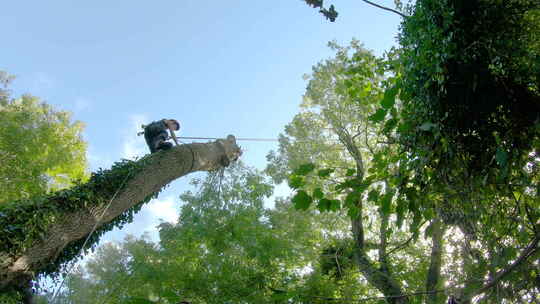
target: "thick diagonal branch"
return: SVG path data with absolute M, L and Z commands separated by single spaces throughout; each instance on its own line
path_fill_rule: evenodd
M 475 296 L 483 293 L 488 290 L 494 286 L 506 276 L 513 271 L 523 263 L 530 257 L 537 253 L 539 249 L 540 236 L 538 233 L 533 239 L 529 245 L 525 248 L 517 259 L 511 264 L 497 273 L 490 281 L 484 284 L 481 288 L 477 289 L 470 293 L 465 295 L 460 299 L 463 301 L 470 301 L 471 298 Z
M 386 296 L 393 296 L 388 300 L 393 304 L 409 303 L 408 299 L 404 294 L 398 281 L 392 277 L 390 267 L 386 261 L 386 227 L 381 228 L 383 234 L 379 250 L 383 267 L 381 268 L 377 267 L 369 257 L 365 245 L 365 240 L 363 222 L 363 207 L 362 198 L 357 202 L 358 214 L 355 218 L 351 220 L 352 230 L 356 248 L 355 253 L 355 259 L 360 271 L 368 281 L 371 284 Z M 348 133 L 346 129 L 342 127 L 335 128 L 340 141 L 346 148 L 348 152 L 355 161 L 357 171 L 356 178 L 362 180 L 364 176 L 364 164 L 362 154 L 356 145 L 352 136 Z
M 360 214 L 357 218 L 352 220 L 352 229 L 356 247 L 355 255 L 355 259 L 360 271 L 368 281 L 372 285 L 385 295 L 389 297 L 388 302 L 394 304 L 400 304 L 409 303 L 408 296 L 404 294 L 398 281 L 393 278 L 389 273 L 388 269 L 384 270 L 377 267 L 376 266 L 366 253 L 363 242 L 364 238 L 363 224 L 361 219 L 362 215 Z
M 226 139 L 208 143 L 199 143 L 187 144 L 175 147 L 167 151 L 153 154 L 144 158 L 144 166 L 132 176 L 115 198 L 108 204 L 89 204 L 90 207 L 59 215 L 58 219 L 48 228 L 42 238 L 15 255 L 5 252 L 0 252 L 0 289 L 10 286 L 20 285 L 41 271 L 47 264 L 55 261 L 60 253 L 70 244 L 86 237 L 94 228 L 108 223 L 129 209 L 135 206 L 174 180 L 195 171 L 210 171 L 227 165 L 238 158 L 240 154 L 240 149 L 236 144 L 235 137 L 231 135 Z

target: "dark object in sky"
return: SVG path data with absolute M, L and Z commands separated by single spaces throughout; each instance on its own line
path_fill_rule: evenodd
M 306 3 L 314 8 L 322 7 L 323 3 L 323 0 L 305 0 Z
M 335 9 L 334 5 L 332 5 L 327 9 L 322 8 L 320 11 L 320 13 L 324 15 L 327 18 L 325 19 L 332 21 L 330 22 L 335 22 L 336 19 L 338 15 L 338 13 Z
M 335 22 L 336 19 L 338 15 L 338 13 L 335 9 L 334 5 L 329 5 L 331 6 L 327 9 L 323 7 L 323 0 L 303 0 L 307 3 L 306 4 L 314 8 L 320 8 L 319 12 L 323 15 L 324 15 L 326 19 L 332 21 L 330 22 Z

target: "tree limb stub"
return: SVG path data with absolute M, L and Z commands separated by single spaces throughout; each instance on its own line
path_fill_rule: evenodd
M 142 168 L 129 178 L 116 197 L 108 205 L 109 200 L 104 204 L 90 204 L 90 207 L 78 209 L 72 212 L 65 212 L 47 229 L 41 239 L 33 242 L 19 253 L 15 255 L 8 252 L 0 251 L 0 289 L 25 285 L 32 278 L 43 270 L 49 263 L 53 263 L 68 245 L 86 238 L 93 230 L 95 226 L 100 227 L 110 222 L 130 209 L 138 205 L 149 197 L 160 191 L 163 187 L 178 178 L 197 171 L 211 171 L 226 166 L 232 161 L 236 161 L 241 154 L 240 148 L 237 144 L 234 136 L 230 135 L 225 139 L 220 139 L 213 142 L 186 144 L 174 147 L 169 150 L 148 155 L 136 162 L 143 164 Z

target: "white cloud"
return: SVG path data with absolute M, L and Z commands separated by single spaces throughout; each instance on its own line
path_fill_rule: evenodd
M 138 114 L 130 115 L 130 126 L 128 129 L 128 133 L 124 134 L 123 150 L 122 157 L 126 159 L 132 159 L 137 157 L 141 157 L 148 153 L 148 149 L 146 146 L 143 136 L 137 136 L 137 133 L 141 131 L 141 125 L 149 122 L 145 115 Z
M 157 242 L 159 241 L 159 236 L 157 226 L 164 221 L 172 223 L 177 223 L 179 215 L 180 204 L 175 195 L 165 196 L 165 197 L 152 200 L 143 207 L 133 218 L 133 222 L 126 225 L 121 229 L 116 228 L 106 234 L 101 242 L 112 241 L 122 241 L 128 234 L 137 237 L 141 237 L 146 234 L 152 241 Z
M 176 224 L 178 220 L 178 212 L 176 207 L 178 203 L 173 196 L 168 196 L 161 200 L 157 199 L 151 201 L 147 206 L 148 210 L 157 221 L 163 220 L 164 221 Z

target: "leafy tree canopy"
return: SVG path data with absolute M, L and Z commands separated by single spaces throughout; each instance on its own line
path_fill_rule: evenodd
M 0 80 L 4 86 L 0 93 L 0 157 L 0 189 L 0 203 L 42 195 L 48 192 L 71 186 L 74 181 L 87 179 L 86 169 L 86 144 L 82 139 L 83 124 L 79 121 L 71 122 L 70 113 L 56 110 L 36 97 L 29 95 L 24 95 L 18 98 L 12 98 L 6 88 L 11 78 L 5 73 L 1 73 Z
M 515 185 L 522 184 L 522 168 L 533 160 L 540 143 L 540 18 L 540 2 L 524 0 L 498 1 L 479 0 L 471 1 L 441 1 L 421 0 L 408 7 L 410 16 L 404 19 L 399 39 L 401 46 L 394 71 L 399 75 L 398 85 L 402 102 L 399 115 L 398 137 L 403 149 L 411 154 L 408 163 L 417 175 L 427 177 L 431 169 L 435 174 L 435 178 L 443 180 L 462 180 L 463 184 L 474 183 L 494 184 L 509 183 Z
M 56 303 L 173 303 L 183 300 L 188 300 L 193 303 L 283 303 L 290 301 L 297 303 L 318 303 L 319 298 L 348 296 L 355 297 L 367 290 L 356 288 L 357 273 L 348 265 L 350 258 L 338 238 L 326 235 L 328 231 L 345 233 L 347 227 L 336 225 L 334 215 L 313 213 L 298 213 L 287 200 L 278 199 L 274 209 L 264 208 L 264 203 L 272 193 L 273 187 L 266 176 L 240 164 L 227 169 L 222 176 L 219 171 L 192 182 L 197 191 L 184 193 L 181 198 L 184 202 L 178 224 L 165 223 L 159 224 L 160 238 L 159 245 L 145 239 L 128 238 L 121 244 L 107 244 L 99 248 L 95 256 L 85 266 L 68 277 L 67 284 L 68 289 L 58 297 Z M 332 263 L 337 257 L 342 263 L 338 266 Z

